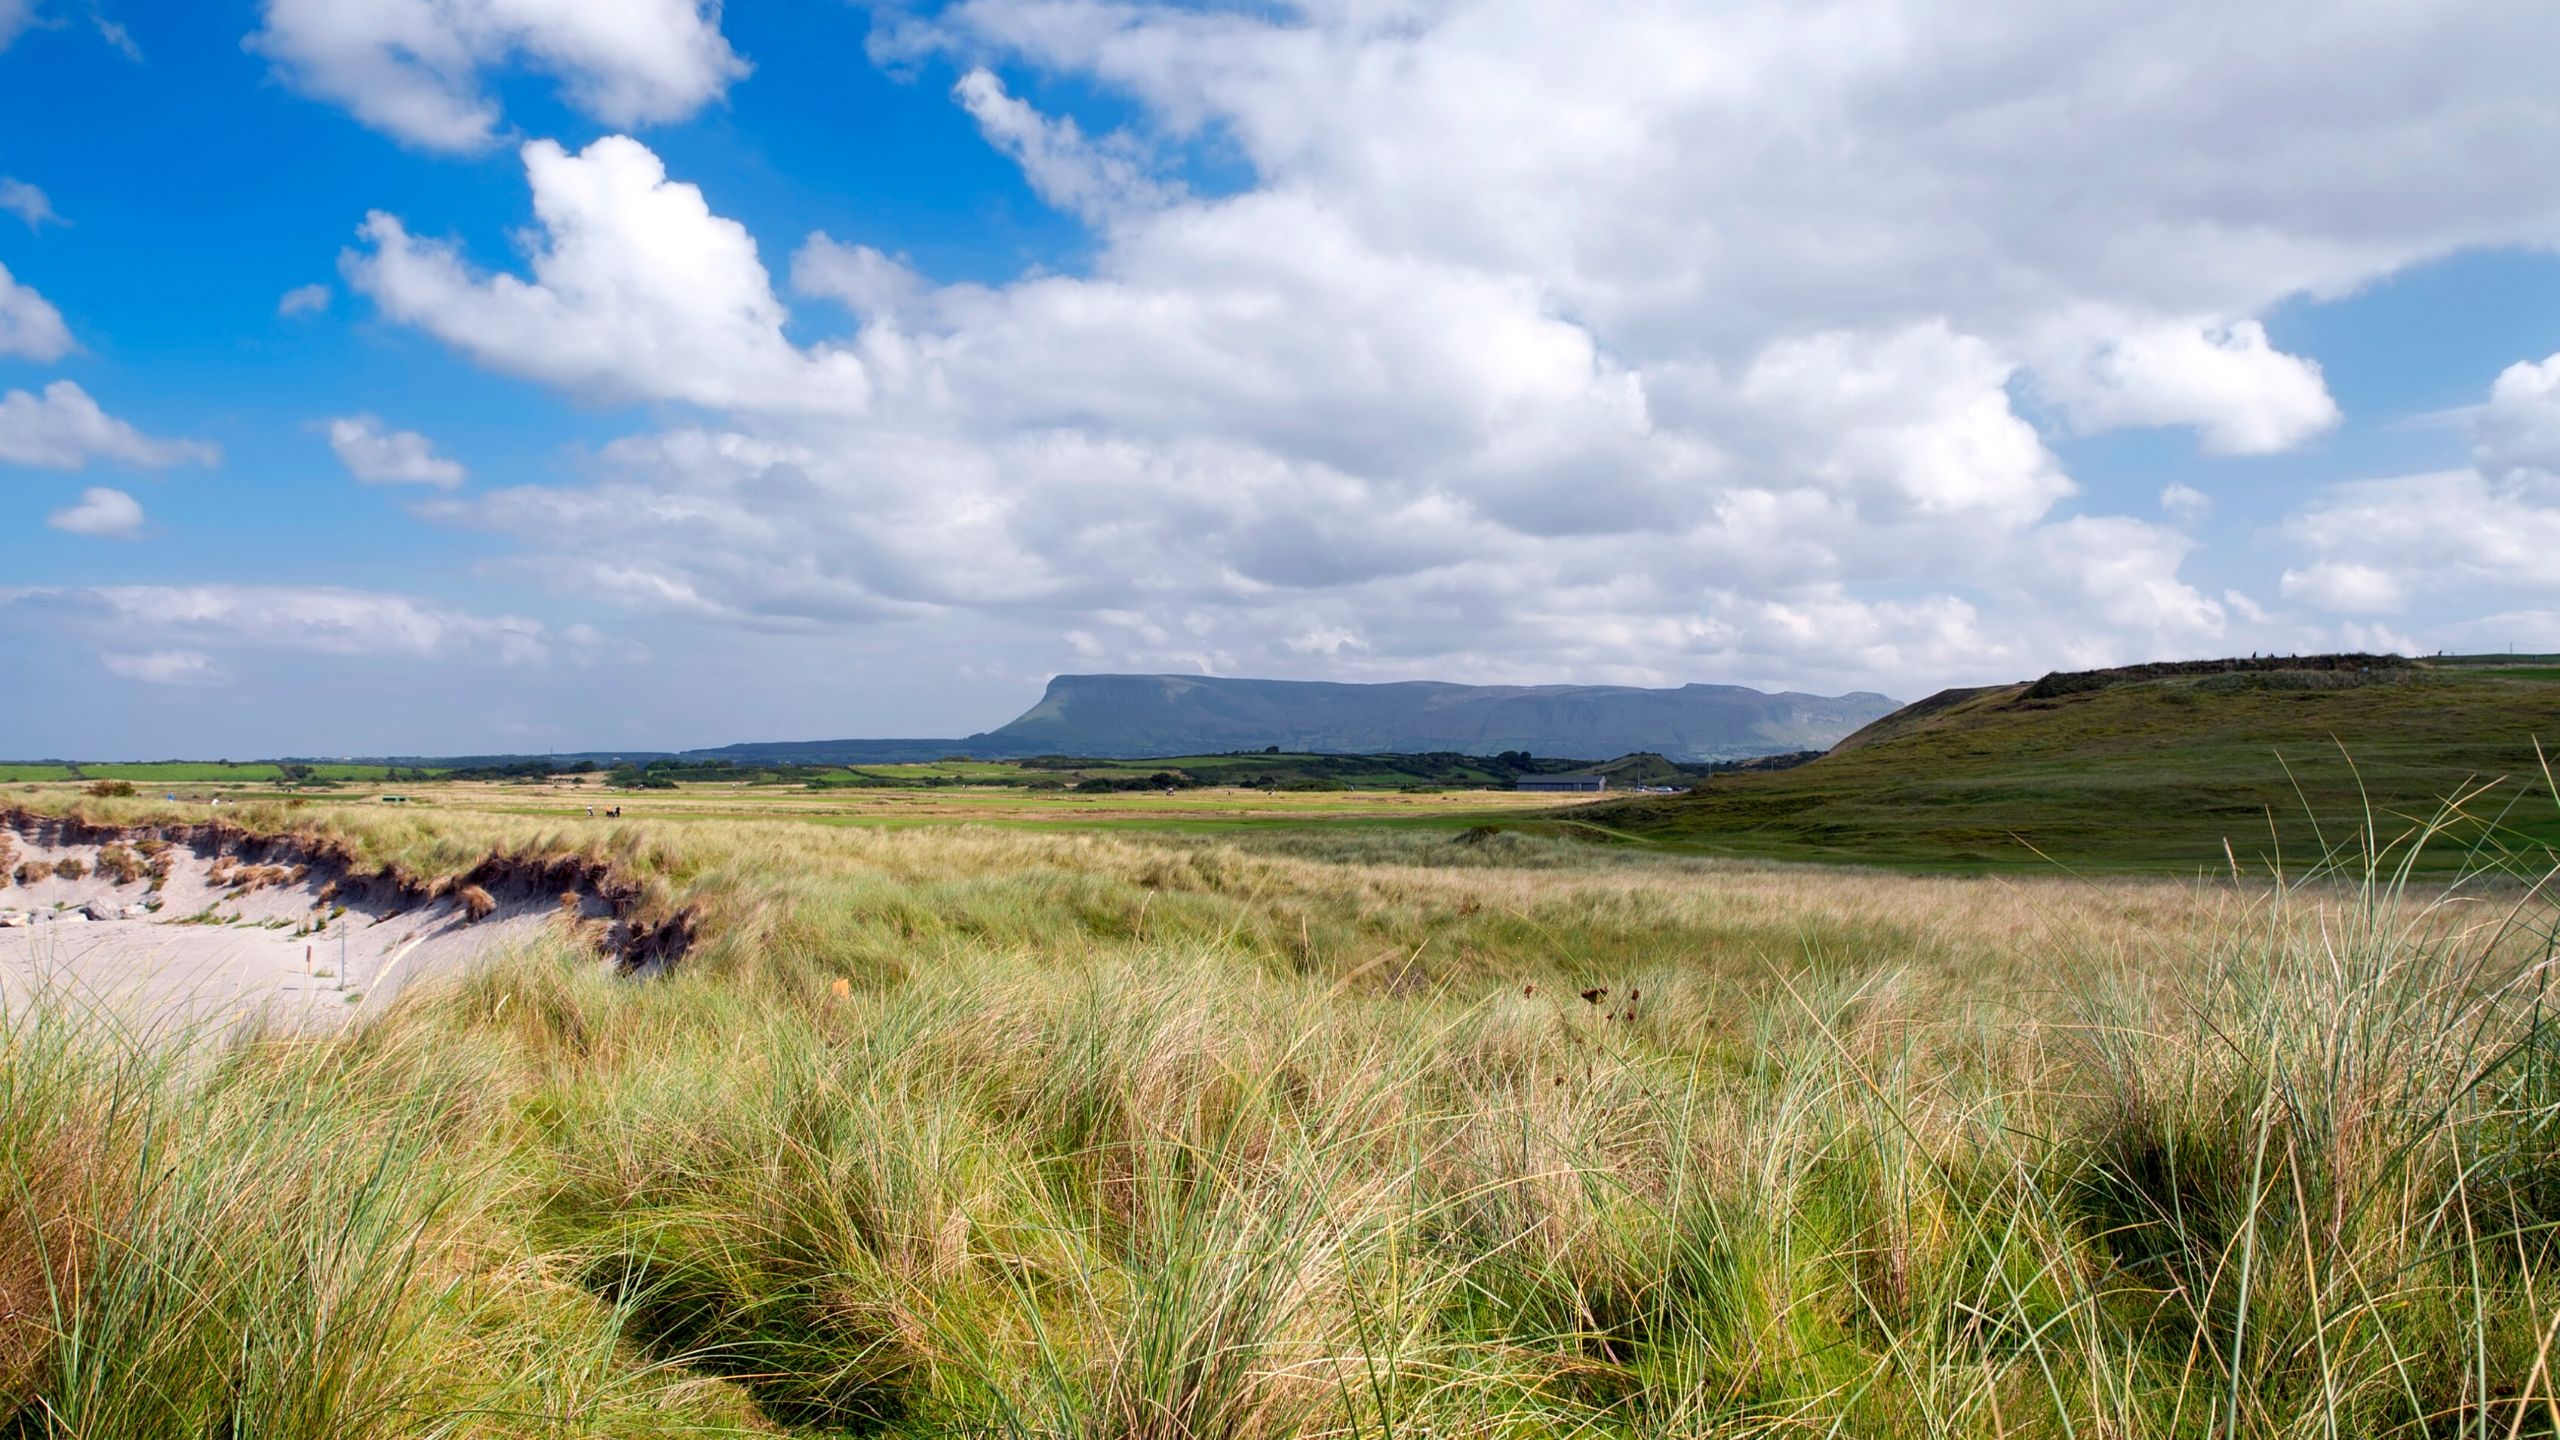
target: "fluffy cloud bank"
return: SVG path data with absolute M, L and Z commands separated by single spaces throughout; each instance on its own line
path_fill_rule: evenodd
M 2560 12 L 2517 3 L 2336 8 L 2284 0 L 2237 15 L 2201 0 L 2066 7 L 1876 0 L 1782 7 L 1641 1 L 1592 9 L 1513 0 L 1243 11 L 1066 0 L 965 0 L 922 19 L 884 19 L 875 46 L 885 58 L 957 57 L 955 99 L 1040 194 L 1093 229 L 1090 263 L 1001 285 L 941 284 L 855 237 L 808 236 L 792 258 L 790 293 L 846 311 L 848 334 L 802 341 L 754 239 L 633 139 L 524 148 L 537 226 L 527 273 L 493 272 L 377 213 L 345 270 L 380 309 L 490 367 L 583 393 L 690 406 L 703 413 L 606 449 L 587 481 L 499 490 L 434 512 L 518 537 L 532 574 L 643 611 L 777 630 L 955 618 L 1048 633 L 1045 654 L 1086 663 L 1369 673 L 1927 684 L 1935 680 L 2345 634 L 2328 616 L 2387 609 L 2343 490 L 2285 531 L 2306 554 L 2264 595 L 2208 594 L 2184 575 L 2199 541 L 2160 519 L 2092 512 L 2048 434 L 2175 427 L 2212 454 L 2261 455 L 2306 444 L 2340 419 L 2316 362 L 2280 350 L 2257 317 L 2288 296 L 2330 294 L 2464 246 L 2560 241 L 2560 209 L 2511 175 L 2560 162 L 2560 108 L 2531 54 L 2560 45 Z M 998 76 L 1008 66 L 1073 77 L 1127 102 L 1131 128 L 1109 132 L 1038 110 Z M 1204 195 L 1153 159 L 1202 149 L 1242 160 L 1249 183 Z M 2512 468 L 2539 454 L 2531 375 L 2513 383 Z M 2189 524 L 2205 512 L 2191 486 L 2168 507 Z
M 608 125 L 635 126 L 683 118 L 720 97 L 748 68 L 721 37 L 718 0 L 265 0 L 263 28 L 248 41 L 288 82 L 319 98 L 343 105 L 367 124 L 421 147 L 443 150 L 478 150 L 496 141 L 500 107 L 485 83 L 492 72 L 515 64 L 553 76 L 570 104 Z
M 1815 7 L 1653 0 L 1566 9 L 1532 0 L 1294 7 L 1256 12 L 1081 0 L 967 0 L 882 36 L 884 51 L 995 57 L 1082 76 L 1127 95 L 1171 131 L 1215 130 L 1241 150 L 1265 185 L 1320 193 L 1379 242 L 1541 277 L 1602 331 L 1669 348 L 1683 332 L 1748 349 L 1772 332 L 1942 315 L 1957 329 L 2004 339 L 2038 333 L 2080 309 L 2101 331 L 2201 315 L 2248 317 L 2297 290 L 2333 293 L 2412 257 L 2549 230 L 2551 203 L 2510 183 L 2519 155 L 2548 157 L 2560 134 L 2553 100 L 2527 57 L 2560 38 L 2560 18 L 2523 0 L 2431 0 L 2345 12 L 2316 0 L 2272 0 L 2238 16 L 2211 0 L 2021 8 L 1994 0 L 1839 0 Z
M 24 587 L 0 590 L 0 618 L 65 626 L 111 642 L 173 643 L 190 651 L 233 649 L 416 659 L 482 657 L 513 665 L 545 664 L 564 651 L 582 654 L 604 643 L 592 630 L 553 632 L 540 622 L 516 616 L 485 616 L 396 594 L 331 587 L 210 584 L 189 586 Z
M 2560 552 L 2560 354 L 2538 362 L 2518 362 L 2499 375 L 2485 404 L 2470 413 L 2475 465 L 2467 469 L 2338 485 L 2289 519 L 2285 533 L 2307 559 L 2283 575 L 2284 592 L 2330 612 L 2363 615 L 2398 615 L 2426 596 L 2460 596 L 2477 605 L 2547 602 L 2560 595 L 2560 571 L 2551 561 Z

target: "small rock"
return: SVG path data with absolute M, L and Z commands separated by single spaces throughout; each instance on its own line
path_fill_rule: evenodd
M 24 928 L 30 926 L 33 917 L 27 912 L 20 910 L 0 910 L 0 928 Z

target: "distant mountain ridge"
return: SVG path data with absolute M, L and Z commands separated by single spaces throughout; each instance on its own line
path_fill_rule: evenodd
M 961 742 L 961 748 L 983 755 L 1055 753 L 1102 757 L 1162 756 L 1279 746 L 1283 751 L 1356 754 L 1450 752 L 1485 755 L 1521 750 L 1542 756 L 1600 759 L 1648 750 L 1681 761 L 1710 761 L 1823 748 L 1896 708 L 1895 700 L 1865 692 L 1833 697 L 1698 684 L 1662 690 L 1623 686 L 1481 686 L 1425 681 L 1362 684 L 1171 675 L 1061 675 L 1052 680 L 1040 702 L 1005 726 Z
M 1495 755 L 1520 750 L 1542 758 L 1597 761 L 1648 752 L 1682 763 L 1719 762 L 1825 749 L 1896 710 L 1900 702 L 1870 691 L 1824 696 L 1703 683 L 1660 689 L 1624 686 L 1482 686 L 1430 681 L 1351 683 L 1166 675 L 1057 675 L 1036 705 L 997 729 L 953 738 L 860 738 L 742 743 L 679 751 L 584 751 L 546 756 L 561 762 L 638 763 L 662 759 L 760 764 L 883 764 L 928 762 L 961 753 L 982 759 L 1018 759 L 1047 754 L 1103 759 L 1175 757 L 1278 747 L 1290 753 Z M 524 756 L 362 757 L 371 763 L 444 766 L 521 760 Z

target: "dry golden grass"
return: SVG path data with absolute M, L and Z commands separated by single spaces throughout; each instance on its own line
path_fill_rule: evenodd
M 337 1041 L 254 1045 L 212 1068 L 132 1065 L 31 1017 L 0 1038 L 0 1159 L 13 1177 L 48 1173 L 44 1136 L 121 1085 L 123 1125 L 75 1208 L 104 1244 L 80 1300 L 47 1318 L 45 1401 L 99 1438 L 254 1414 L 267 1434 L 846 1433 L 1168 1436 L 2422 1436 L 2550 1433 L 2551 1232 L 2560 1212 L 2560 1058 L 2544 1019 L 2551 909 L 2512 885 L 2444 895 L 2373 886 L 1964 879 L 1662 859 L 1527 840 L 1364 835 L 1219 839 L 708 819 L 566 825 L 537 816 L 243 807 L 243 823 L 324 831 L 369 863 L 452 884 L 492 853 L 592 860 L 700 926 L 695 950 L 662 982 L 619 981 L 565 947 L 508 958 Z M 154 1379 L 150 1406 L 105 1383 L 108 1359 Z M 262 1312 L 239 1299 L 278 1286 L 323 1302 Z

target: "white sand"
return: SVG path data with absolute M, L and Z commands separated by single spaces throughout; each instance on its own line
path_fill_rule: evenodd
M 348 887 L 346 897 L 323 896 L 332 876 L 313 866 L 303 878 L 246 891 L 213 880 L 217 856 L 175 846 L 166 882 L 155 893 L 146 879 L 120 884 L 94 870 L 100 845 L 63 843 L 16 830 L 13 861 L 79 859 L 92 868 L 84 879 L 48 878 L 28 886 L 0 876 L 0 912 L 26 912 L 32 923 L 0 929 L 0 1010 L 13 1010 L 40 996 L 102 1012 L 123 1024 L 154 1032 L 181 1029 L 227 1033 L 255 1024 L 294 1029 L 325 1029 L 382 1006 L 408 985 L 461 970 L 476 959 L 531 940 L 562 923 L 559 896 L 501 895 L 496 912 L 474 923 L 453 898 L 403 906 L 384 886 Z M 82 920 L 79 907 L 95 905 L 109 913 L 146 902 L 159 907 L 147 918 Z M 585 914 L 602 914 L 602 902 L 587 901 Z

